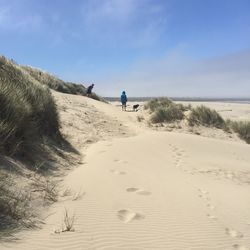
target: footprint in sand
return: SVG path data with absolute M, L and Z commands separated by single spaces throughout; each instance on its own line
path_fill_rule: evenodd
M 233 238 L 242 238 L 243 236 L 243 234 L 242 233 L 237 231 L 233 229 L 227 228 L 225 228 L 225 230 L 226 234 L 232 237 Z
M 210 200 L 209 193 L 208 191 L 202 189 L 198 189 L 199 193 L 200 191 L 199 197 L 208 201 Z M 191 171 L 190 173 L 192 173 Z
M 151 192 L 144 190 L 138 190 L 136 193 L 136 194 L 141 195 L 147 196 L 152 194 L 151 193 Z
M 151 192 L 137 188 L 127 188 L 126 191 L 129 192 L 133 192 L 139 195 L 143 195 L 146 196 L 151 195 Z
M 218 218 L 216 216 L 209 214 L 207 214 L 207 217 L 212 220 L 217 220 Z
M 126 175 L 126 172 L 122 171 L 118 171 L 118 170 L 111 169 L 110 172 L 118 175 Z
M 120 209 L 117 213 L 118 218 L 125 223 L 128 223 L 134 220 L 141 220 L 145 218 L 145 216 L 139 213 L 137 213 L 131 210 L 123 209 L 121 211 Z
M 198 189 L 199 192 L 206 195 L 208 194 L 208 191 L 202 189 Z
M 135 192 L 139 190 L 138 188 L 127 188 L 126 191 L 129 192 Z
M 210 210 L 214 210 L 215 208 L 216 207 L 210 204 L 207 204 L 207 206 Z
M 235 244 L 233 245 L 234 249 L 239 250 L 250 250 L 250 248 L 247 247 L 242 245 Z

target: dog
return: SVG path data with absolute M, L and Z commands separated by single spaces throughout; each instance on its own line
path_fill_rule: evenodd
M 139 107 L 139 104 L 135 104 L 134 106 L 133 104 L 133 111 L 137 112 Z

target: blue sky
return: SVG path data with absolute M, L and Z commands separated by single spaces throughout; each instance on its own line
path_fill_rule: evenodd
M 250 97 L 250 0 L 73 0 L 0 0 L 0 53 L 15 60 L 20 64 L 29 65 L 43 69 L 65 80 L 86 84 L 95 83 L 95 91 L 99 94 L 105 96 L 118 96 L 122 90 L 126 90 L 129 96 L 159 96 L 212 97 Z

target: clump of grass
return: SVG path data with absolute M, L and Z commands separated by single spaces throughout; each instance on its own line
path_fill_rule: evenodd
M 230 124 L 230 126 L 234 132 L 236 132 L 239 136 L 239 137 L 249 144 L 250 144 L 250 122 L 248 121 L 231 121 Z
M 74 231 L 75 215 L 76 214 L 70 215 L 67 209 L 65 209 L 64 216 L 64 221 L 63 219 L 64 224 L 62 232 L 67 232 Z
M 64 211 L 63 221 L 60 229 L 56 229 L 54 232 L 58 234 L 60 233 L 67 232 L 73 232 L 75 231 L 74 227 L 75 221 L 75 214 L 71 215 L 69 213 L 68 209 L 65 208 Z
M 199 125 L 207 126 L 212 127 L 221 128 L 224 126 L 225 122 L 221 116 L 215 110 L 211 110 L 211 109 L 205 106 L 202 105 L 195 108 L 192 108 L 188 118 L 188 122 L 190 126 Z
M 163 107 L 156 109 L 154 113 L 152 114 L 151 119 L 152 123 L 156 123 L 171 122 L 179 120 L 182 120 L 184 116 L 184 114 L 182 110 L 179 106 L 172 104 L 165 108 Z
M 0 56 L 0 101 L 1 105 L 0 122 L 0 153 L 9 155 L 18 154 L 31 156 L 33 151 L 42 144 L 42 140 L 46 137 L 55 139 L 60 135 L 59 128 L 59 119 L 55 103 L 49 90 L 48 87 L 42 85 L 23 71 L 21 68 L 4 58 Z
M 169 107 L 168 106 L 173 104 L 173 101 L 170 99 L 166 97 L 161 97 L 163 98 L 156 98 L 149 101 L 145 104 L 144 109 L 149 109 L 151 113 L 152 112 L 156 111 L 156 109 L 163 108 Z
M 149 110 L 152 114 L 150 119 L 152 123 L 156 123 L 171 122 L 181 120 L 184 118 L 184 112 L 186 109 L 185 105 L 180 104 L 176 104 L 170 99 L 165 97 L 163 98 L 156 98 L 151 100 L 145 104 L 144 108 Z

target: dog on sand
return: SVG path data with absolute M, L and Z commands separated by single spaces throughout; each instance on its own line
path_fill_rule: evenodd
M 135 104 L 134 106 L 133 104 L 133 111 L 137 112 L 139 108 L 139 104 Z

